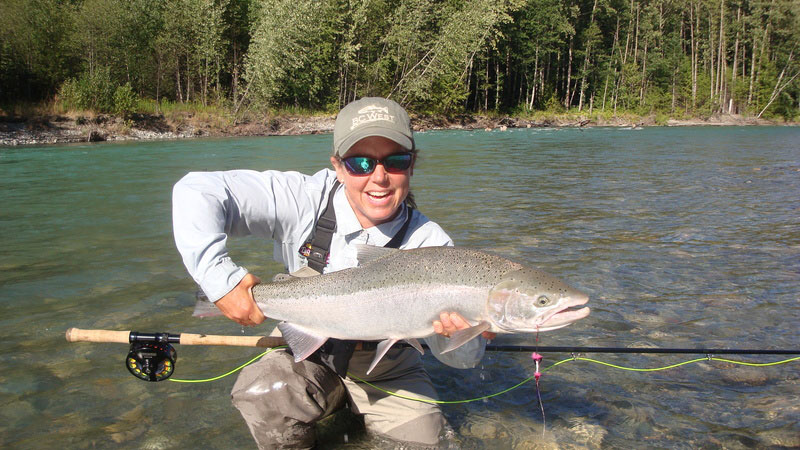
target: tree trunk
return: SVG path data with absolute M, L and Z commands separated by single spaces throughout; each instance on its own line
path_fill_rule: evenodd
M 698 67 L 697 43 L 695 37 L 695 17 L 697 17 L 696 22 L 699 30 L 699 16 L 696 12 L 696 7 L 694 6 L 694 2 L 690 2 L 690 23 L 691 55 L 691 67 L 692 89 L 692 110 L 694 111 L 696 107 L 697 95 L 697 65 Z
M 646 37 L 643 51 L 642 68 L 642 79 L 640 87 L 640 102 L 644 102 L 645 88 L 647 77 L 646 69 L 647 63 L 647 53 L 649 44 L 649 40 Z
M 533 110 L 533 107 L 536 95 L 536 90 L 537 86 L 536 84 L 539 67 L 539 47 L 537 44 L 535 56 L 534 79 L 530 99 L 529 106 L 528 110 Z
M 640 5 L 637 3 L 636 8 L 635 25 L 634 46 L 633 50 L 634 52 L 633 56 L 633 60 L 635 63 L 638 59 L 638 49 L 639 27 L 640 9 Z
M 793 49 L 789 55 L 788 59 L 777 80 L 774 87 L 769 99 L 767 103 L 757 116 L 759 119 L 762 115 L 774 101 L 783 90 L 797 78 L 800 74 L 800 70 L 789 79 L 785 84 L 781 85 L 781 82 L 784 77 L 786 73 L 787 68 L 791 65 L 793 57 Z
M 716 85 L 715 80 L 715 46 L 713 41 L 714 37 L 712 16 L 709 12 L 708 21 L 709 51 L 710 76 L 709 99 L 711 103 L 713 109 L 713 103 L 715 95 L 715 89 Z
M 724 113 L 725 99 L 724 85 L 725 67 L 726 66 L 725 55 L 726 51 L 725 46 L 724 23 L 724 0 L 720 0 L 719 42 L 717 72 L 717 87 L 718 99 L 720 111 Z
M 569 109 L 570 105 L 570 101 L 571 77 L 572 66 L 573 54 L 573 45 L 574 41 L 573 36 L 570 36 L 569 50 L 568 55 L 568 63 L 566 85 L 566 93 L 564 103 L 565 108 Z
M 592 42 L 588 41 L 586 48 L 586 52 L 584 60 L 582 75 L 578 111 L 582 111 L 583 104 L 585 92 L 588 67 L 590 57 Z M 594 22 L 594 17 L 597 5 L 597 0 L 594 0 L 593 6 L 590 18 L 590 22 L 589 29 L 593 26 Z

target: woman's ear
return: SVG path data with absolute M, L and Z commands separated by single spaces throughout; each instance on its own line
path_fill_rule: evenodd
M 344 168 L 342 163 L 339 159 L 334 156 L 330 156 L 330 161 L 333 167 L 336 172 L 338 181 L 344 185 Z

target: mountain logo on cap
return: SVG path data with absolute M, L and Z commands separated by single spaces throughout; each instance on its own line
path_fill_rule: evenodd
M 389 109 L 386 107 L 377 106 L 373 104 L 360 109 L 352 120 L 352 124 L 350 128 L 351 131 L 359 126 L 364 124 L 382 120 L 394 123 L 395 121 L 395 116 L 389 114 Z

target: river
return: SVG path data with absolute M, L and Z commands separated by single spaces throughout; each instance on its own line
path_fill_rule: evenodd
M 421 155 L 411 183 L 421 209 L 449 232 L 458 245 L 487 249 L 548 271 L 590 294 L 591 316 L 569 327 L 539 335 L 541 345 L 800 349 L 800 128 L 786 127 L 653 128 L 517 129 L 506 131 L 435 131 L 416 134 Z M 171 237 L 171 186 L 188 171 L 242 168 L 314 171 L 327 165 L 331 135 L 113 143 L 0 149 L 0 300 L 4 350 L 0 355 L 0 446 L 20 448 L 233 448 L 254 448 L 249 432 L 228 398 L 235 376 L 204 384 L 146 383 L 133 378 L 124 368 L 125 344 L 66 343 L 67 327 L 225 334 L 259 334 L 265 329 L 245 329 L 223 318 L 192 319 L 196 287 L 184 269 Z M 578 360 L 547 369 L 540 381 L 543 417 L 533 382 L 491 399 L 442 407 L 456 434 L 451 445 L 467 448 L 730 447 L 800 447 L 800 361 L 760 368 L 705 361 L 656 372 L 635 372 Z M 461 400 L 497 392 L 530 377 L 535 369 L 528 354 L 490 353 L 476 370 L 451 370 L 426 355 L 425 363 L 444 400 Z M 204 378 L 227 372 L 260 353 L 254 348 L 179 347 L 175 378 Z M 233 258 L 266 280 L 283 268 L 271 260 L 272 243 L 242 238 L 231 243 Z M 694 359 L 694 355 L 583 355 L 623 367 L 654 368 Z M 332 424 L 323 429 L 322 448 L 369 448 L 374 444 L 353 426 Z M 545 354 L 544 368 L 571 357 L 563 354 Z M 729 358 L 760 363 L 786 359 L 778 356 Z M 533 343 L 533 336 L 513 336 L 497 341 Z

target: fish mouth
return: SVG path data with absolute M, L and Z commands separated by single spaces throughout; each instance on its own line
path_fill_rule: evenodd
M 565 327 L 583 318 L 587 317 L 590 313 L 590 308 L 586 307 L 575 309 L 572 308 L 586 304 L 589 299 L 588 295 L 581 294 L 561 299 L 562 302 L 557 309 L 554 309 L 546 314 L 535 329 L 537 331 L 549 331 Z

